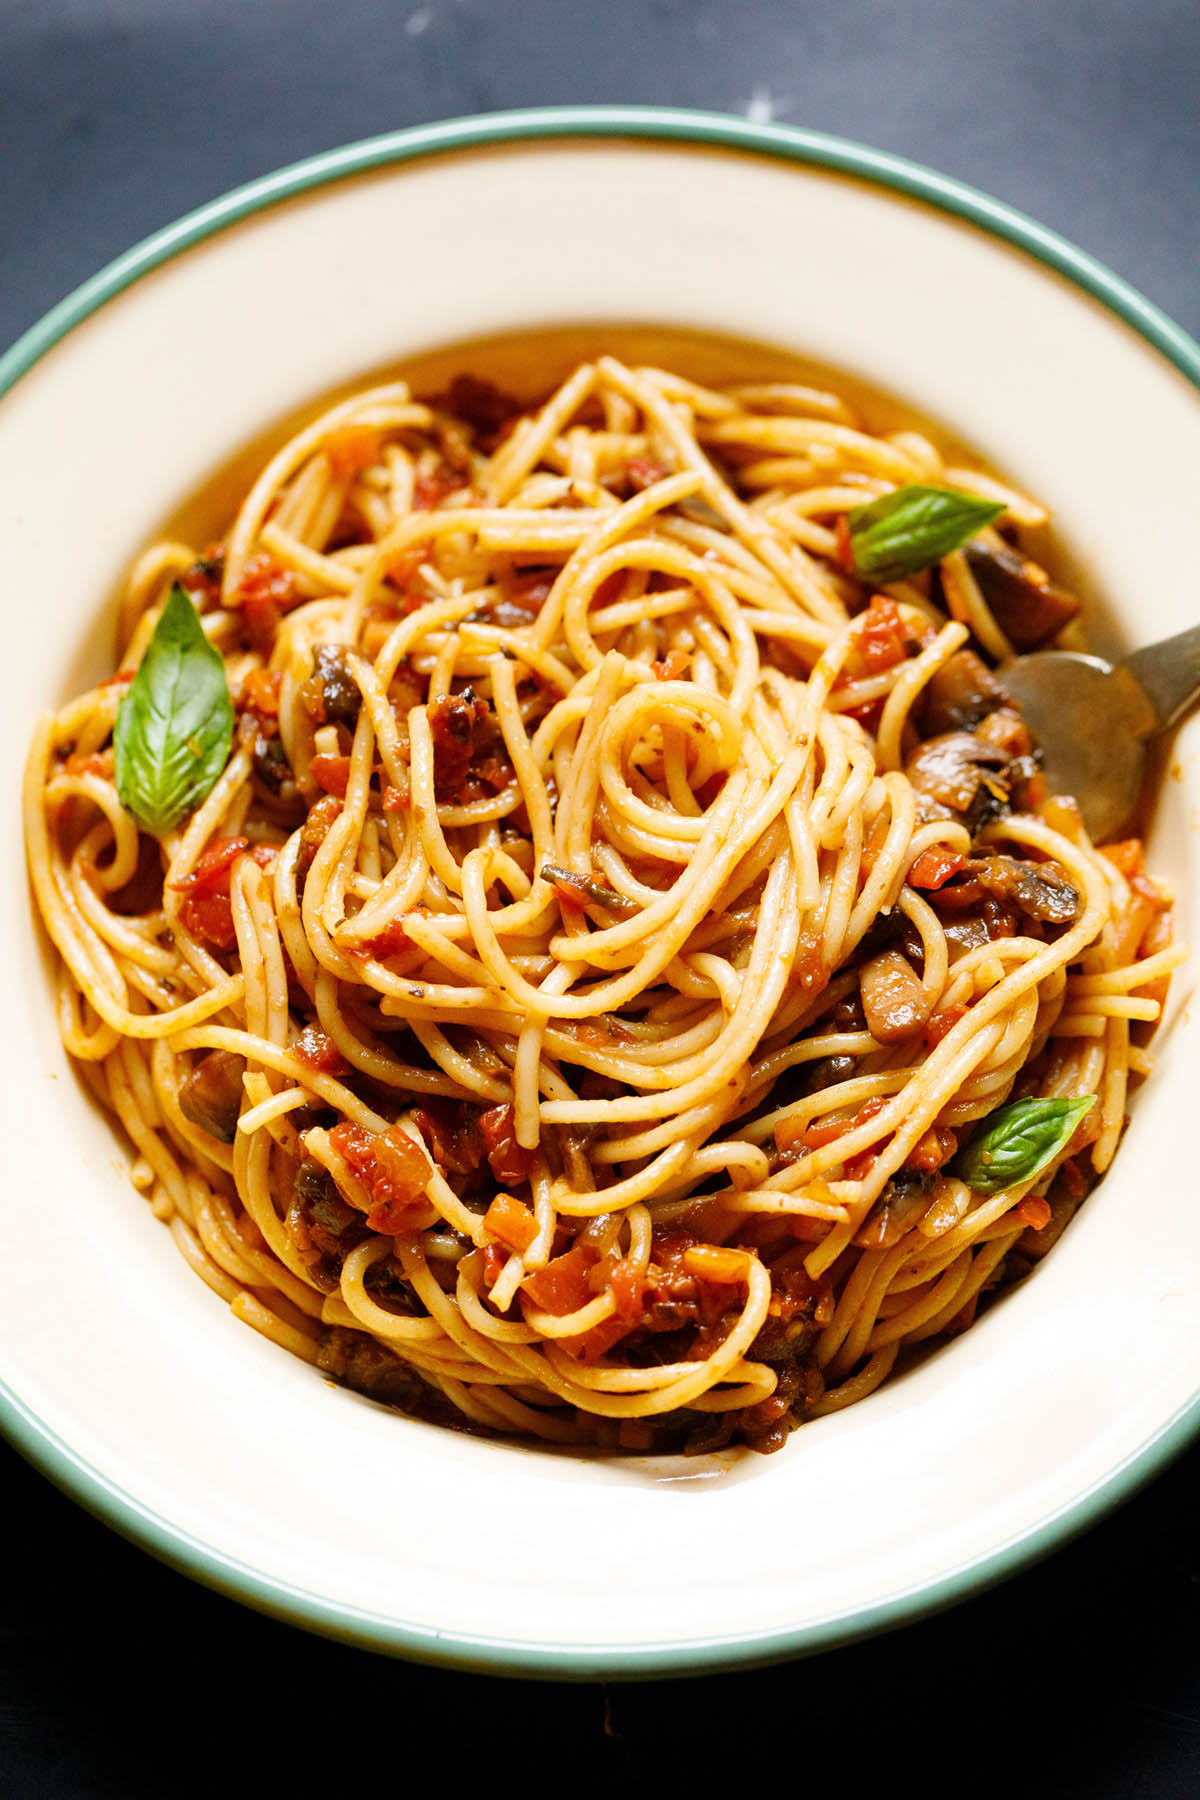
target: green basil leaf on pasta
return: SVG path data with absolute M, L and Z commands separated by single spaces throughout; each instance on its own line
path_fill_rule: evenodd
M 913 484 L 905 486 L 849 511 L 847 519 L 851 557 L 856 574 L 883 585 L 924 571 L 961 546 L 1004 512 L 1004 506 L 951 488 Z
M 118 709 L 113 736 L 116 783 L 121 803 L 143 829 L 161 837 L 206 798 L 225 766 L 232 746 L 234 715 L 222 658 L 205 636 L 195 606 L 178 583 L 171 590 L 135 676 Z
M 1095 1095 L 1072 1098 L 1030 1098 L 1005 1105 L 982 1121 L 981 1128 L 957 1160 L 957 1173 L 976 1192 L 987 1196 L 1024 1183 L 1036 1177 L 1068 1144 L 1081 1118 L 1095 1105 Z

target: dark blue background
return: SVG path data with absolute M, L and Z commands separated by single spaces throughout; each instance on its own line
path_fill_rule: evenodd
M 1200 28 L 1195 0 L 584 0 L 0 0 L 0 345 L 120 249 L 231 186 L 314 151 L 411 123 L 523 105 L 594 102 L 661 103 L 771 116 L 849 137 L 923 161 L 1018 206 L 1108 262 L 1195 334 L 1200 329 L 1197 86 Z
M 431 1781 L 486 1786 L 512 1777 L 548 1793 L 612 1783 L 671 1796 L 728 1787 L 858 1797 L 900 1783 L 924 1794 L 1190 1798 L 1200 1792 L 1200 1454 L 1193 1452 L 1120 1514 L 1039 1568 L 951 1613 L 865 1645 L 769 1671 L 634 1687 L 553 1688 L 422 1670 L 310 1638 L 191 1585 L 93 1523 L 5 1450 L 0 1636 L 0 1793 L 22 1796 L 242 1795 L 258 1780 L 297 1796 Z M 1194 332 L 1199 328 L 1200 169 L 1196 133 L 1200 16 L 1193 0 L 828 0 L 159 0 L 0 0 L 0 348 L 93 270 L 148 232 L 237 183 L 319 149 L 411 123 L 518 105 L 606 101 L 686 105 L 788 120 L 896 151 L 967 180 L 1031 213 L 1105 261 Z M 387 1554 L 389 1526 L 366 1506 L 362 1530 Z M 430 1523 L 430 1553 L 453 1556 Z

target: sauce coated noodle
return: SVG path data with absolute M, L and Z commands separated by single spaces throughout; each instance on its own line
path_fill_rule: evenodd
M 1055 637 L 1077 609 L 1018 548 L 1043 509 L 908 431 L 872 434 L 838 395 L 779 381 L 704 389 L 675 374 L 604 358 L 580 365 L 542 407 L 523 410 L 471 377 L 426 403 L 395 382 L 340 403 L 278 451 L 252 486 L 220 545 L 155 544 L 129 579 L 118 673 L 41 723 L 27 770 L 27 834 L 36 899 L 58 952 L 63 1043 L 133 1143 L 133 1179 L 195 1270 L 243 1321 L 337 1378 L 413 1412 L 563 1443 L 659 1451 L 781 1443 L 792 1425 L 864 1397 L 908 1348 L 950 1336 L 1047 1249 L 1113 1154 L 1172 966 L 1169 895 L 1144 872 L 1138 842 L 1093 847 L 1068 799 L 1046 795 L 1033 744 L 1001 688 L 1004 657 Z M 216 785 L 159 840 L 140 830 L 117 796 L 111 742 L 116 712 L 175 582 L 189 595 L 224 663 L 238 730 Z M 999 500 L 1004 516 L 930 568 L 879 588 L 856 574 L 852 511 L 913 482 Z M 978 1121 L 1027 1096 L 1096 1100 L 1044 1165 L 1004 1187 L 969 1177 Z

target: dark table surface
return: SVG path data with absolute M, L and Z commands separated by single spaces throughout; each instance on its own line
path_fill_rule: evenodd
M 636 1686 L 555 1687 L 420 1669 L 309 1637 L 190 1584 L 89 1519 L 4 1448 L 5 1578 L 0 1584 L 0 1793 L 56 1797 L 245 1793 L 260 1781 L 298 1794 L 414 1780 L 428 1747 L 452 1782 L 586 1786 L 604 1780 L 674 1791 L 717 1778 L 859 1795 L 901 1781 L 922 1792 L 1162 1798 L 1200 1795 L 1200 1451 L 1193 1450 L 1116 1515 L 1041 1566 L 947 1614 L 840 1652 L 763 1671 Z M 930 164 L 1025 210 L 1099 257 L 1192 331 L 1200 328 L 1200 159 L 1196 136 L 1200 11 L 1188 0 L 654 0 L 0 0 L 0 349 L 87 275 L 148 232 L 233 185 L 314 151 L 403 125 L 514 106 L 576 102 L 663 103 L 776 119 L 847 136 Z

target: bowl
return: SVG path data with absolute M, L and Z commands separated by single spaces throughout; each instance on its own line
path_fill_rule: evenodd
M 156 1555 L 253 1606 L 375 1649 L 495 1672 L 607 1678 L 709 1669 L 813 1651 L 946 1605 L 1049 1551 L 1154 1474 L 1200 1427 L 1200 1221 L 1192 1197 L 1188 1129 L 1200 1043 L 1185 966 L 1115 1167 L 1043 1266 L 966 1334 L 855 1407 L 803 1426 L 774 1457 L 588 1458 L 479 1439 L 401 1417 L 341 1389 L 242 1326 L 190 1272 L 127 1181 L 127 1156 L 67 1065 L 57 1037 L 48 963 L 23 883 L 17 779 L 35 712 L 110 668 L 114 590 L 132 558 L 167 522 L 219 516 L 251 454 L 332 393 L 465 341 L 484 358 L 544 358 L 641 335 L 720 357 L 797 356 L 932 422 L 1053 507 L 1061 553 L 1092 600 L 1093 639 L 1103 648 L 1161 637 L 1192 622 L 1195 599 L 1178 546 L 1192 513 L 1200 444 L 1200 351 L 1137 295 L 1062 241 L 983 197 L 896 159 L 799 131 L 687 114 L 609 108 L 513 114 L 405 132 L 321 156 L 220 200 L 129 253 L 55 310 L 0 362 L 0 483 L 9 704 L 2 718 L 9 876 L 0 890 L 2 1065 L 9 1171 L 0 1238 L 6 1272 L 0 1422 L 17 1446 L 68 1493 Z M 1187 726 L 1176 740 L 1154 819 L 1150 863 L 1178 888 L 1180 933 L 1200 939 L 1200 737 Z

